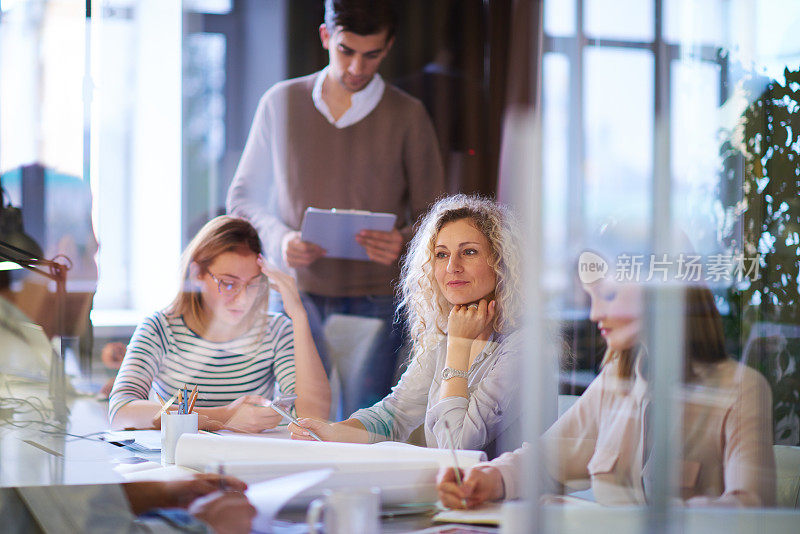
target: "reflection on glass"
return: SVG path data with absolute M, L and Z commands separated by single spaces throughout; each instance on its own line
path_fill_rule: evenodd
M 583 0 L 583 27 L 556 36 L 547 20 L 543 70 L 543 184 L 545 217 L 566 179 L 578 182 L 580 190 L 567 189 L 570 222 L 589 234 L 610 217 L 627 222 L 622 230 L 647 232 L 655 225 L 685 229 L 693 251 L 684 253 L 681 270 L 693 269 L 686 262 L 701 260 L 702 276 L 680 292 L 686 297 L 686 373 L 674 392 L 680 401 L 668 407 L 682 418 L 683 431 L 664 464 L 676 479 L 672 494 L 692 504 L 731 504 L 797 506 L 800 413 L 798 284 L 800 165 L 800 109 L 796 96 L 800 83 L 800 35 L 795 31 L 800 15 L 795 2 L 780 0 L 647 0 L 637 1 Z M 677 316 L 636 311 L 635 298 L 623 307 L 630 326 L 639 321 L 636 348 L 629 378 L 617 380 L 612 362 L 598 370 L 596 341 L 607 342 L 626 327 L 597 317 L 598 304 L 609 305 L 629 291 L 648 302 L 659 302 L 663 292 L 633 284 L 615 289 L 592 294 L 592 320 L 603 323 L 598 331 L 584 318 L 579 298 L 566 301 L 554 292 L 563 340 L 561 393 L 580 393 L 588 380 L 601 373 L 561 426 L 570 428 L 569 418 L 597 428 L 579 435 L 574 449 L 557 440 L 563 459 L 562 479 L 581 478 L 565 491 L 594 486 L 595 492 L 581 495 L 604 503 L 647 503 L 642 531 L 665 525 L 678 526 L 683 515 L 669 513 L 670 499 L 653 502 L 645 416 L 612 402 L 634 399 L 644 388 L 643 402 L 665 419 L 664 404 L 647 400 L 659 381 L 650 373 L 666 360 L 653 356 L 676 347 L 670 343 L 654 343 L 652 335 L 665 333 L 649 324 L 677 323 Z M 576 248 L 576 233 L 544 229 L 539 265 L 560 265 L 559 273 L 572 273 L 575 258 L 561 251 Z M 729 509 L 717 525 L 745 527 L 751 517 L 771 525 L 772 512 L 736 513 Z M 616 418 L 623 425 L 601 437 L 598 422 Z M 652 220 L 669 199 L 669 220 Z M 566 147 L 579 147 L 576 154 L 562 148 L 559 128 L 566 128 Z M 562 8 L 553 0 L 545 2 L 545 13 Z M 653 198 L 654 191 L 669 191 L 670 199 Z M 558 405 L 566 408 L 575 398 L 562 396 Z M 532 407 L 539 414 L 546 404 L 545 398 Z M 659 29 L 665 43 L 652 43 Z M 653 454 L 666 450 L 656 443 Z M 772 468 L 773 443 L 777 466 Z
M 731 4 L 722 0 L 665 0 L 663 4 L 664 8 L 664 35 L 667 40 L 673 42 L 704 44 L 714 45 L 722 43 L 725 29 L 721 23 L 721 15 L 725 10 L 726 4 Z
M 679 286 L 683 302 L 679 317 L 660 319 L 682 321 L 684 336 L 680 346 L 679 382 L 670 396 L 679 412 L 676 463 L 666 468 L 675 475 L 672 497 L 689 506 L 766 507 L 775 505 L 776 491 L 775 464 L 772 445 L 772 412 L 769 386 L 761 374 L 727 356 L 722 322 L 710 290 L 701 283 L 680 284 L 678 262 L 658 263 L 648 253 L 648 240 L 634 220 L 623 224 L 607 226 L 589 242 L 577 262 L 578 275 L 591 302 L 589 319 L 597 325 L 606 345 L 602 371 L 580 398 L 565 411 L 543 437 L 544 471 L 556 485 L 555 494 L 544 499 L 548 503 L 582 503 L 587 498 L 604 505 L 644 505 L 653 501 L 654 476 L 661 475 L 656 465 L 656 451 L 664 452 L 665 442 L 654 440 L 654 389 L 654 348 L 648 338 L 647 300 L 652 292 Z M 529 446 L 525 446 L 466 473 L 466 485 L 479 488 L 468 502 L 469 507 L 501 496 L 509 500 L 523 496 L 525 464 Z M 439 488 L 442 501 L 456 507 L 458 491 L 444 481 Z M 663 269 L 662 283 L 645 283 L 654 268 Z M 640 271 L 630 271 L 631 255 L 644 257 Z M 590 494 L 568 495 L 591 489 Z
M 98 291 L 94 301 L 94 314 L 99 309 L 120 309 L 130 306 L 130 283 L 131 277 L 130 246 L 132 239 L 129 204 L 131 195 L 128 186 L 133 176 L 133 142 L 136 111 L 136 49 L 137 45 L 136 24 L 137 11 L 133 10 L 130 17 L 119 11 L 106 12 L 102 19 L 96 18 L 93 27 L 93 80 L 97 87 L 94 96 L 92 127 L 93 139 L 92 186 L 96 210 L 96 224 L 98 241 L 103 244 L 98 253 L 98 264 L 103 267 L 98 282 Z
M 556 2 L 546 2 L 544 8 L 544 29 L 547 34 L 553 36 L 567 36 L 575 34 L 576 4 L 576 0 L 560 0 Z
M 185 211 L 188 224 L 184 231 L 184 240 L 188 242 L 203 222 L 217 215 L 216 211 L 224 202 L 224 191 L 220 191 L 220 165 L 224 149 L 225 127 L 225 71 L 226 41 L 224 35 L 211 33 L 194 33 L 185 37 L 183 65 L 183 94 L 184 108 L 183 121 L 184 197 L 186 201 Z
M 716 195 L 719 178 L 718 171 L 720 163 L 719 118 L 718 106 L 720 99 L 720 66 L 714 63 L 692 60 L 672 61 L 671 92 L 671 156 L 674 216 L 687 228 L 695 229 L 692 238 L 697 250 L 704 253 L 718 252 L 719 244 L 716 230 L 720 224 L 717 203 L 708 201 Z
M 544 106 L 543 129 L 543 171 L 547 179 L 543 184 L 544 204 L 545 214 L 544 218 L 547 229 L 545 233 L 545 249 L 553 251 L 546 259 L 552 267 L 559 265 L 565 260 L 560 253 L 560 243 L 566 242 L 568 229 L 568 189 L 569 179 L 567 162 L 569 155 L 569 63 L 567 57 L 561 54 L 549 53 L 544 56 L 543 71 L 543 98 Z M 557 280 L 557 285 L 563 288 L 566 284 L 566 280 Z M 548 272 L 559 273 L 560 269 L 552 268 Z
M 796 261 L 800 251 L 800 211 L 797 204 L 800 169 L 800 99 L 796 93 L 800 83 L 800 68 L 787 69 L 779 79 L 770 81 L 765 86 L 750 84 L 756 90 L 748 96 L 749 103 L 728 133 L 721 153 L 725 155 L 723 187 L 740 187 L 740 200 L 735 220 L 741 226 L 725 230 L 732 248 L 741 254 L 757 258 L 758 277 L 732 287 L 727 297 L 732 303 L 730 322 L 741 329 L 743 336 L 741 350 L 743 359 L 763 372 L 772 386 L 775 423 L 775 443 L 785 445 L 800 446 L 800 391 L 797 387 L 800 351 L 797 341 L 800 330 L 800 312 L 797 304 L 800 299 L 800 264 Z
M 584 0 L 585 31 L 587 35 L 593 38 L 634 40 L 647 41 L 653 39 L 654 17 L 654 2 L 649 0 Z
M 82 100 L 84 62 L 84 13 L 82 3 L 51 2 L 41 6 L 33 2 L 12 3 L 7 7 L 3 1 L 3 11 L 0 15 L 0 136 L 0 173 L 25 164 L 40 163 L 72 175 L 81 175 L 83 166 L 83 108 L 79 105 Z
M 183 0 L 183 7 L 185 11 L 191 11 L 196 13 L 219 14 L 227 14 L 231 12 L 233 0 Z
M 585 56 L 586 72 L 584 82 L 584 120 L 586 152 L 585 175 L 585 229 L 590 230 L 598 227 L 603 220 L 611 216 L 627 216 L 646 221 L 650 208 L 653 159 L 653 58 L 649 52 L 634 50 L 599 49 L 586 49 Z
M 753 53 L 752 59 L 754 63 L 765 75 L 775 79 L 780 79 L 785 67 L 796 68 L 800 63 L 800 38 L 797 32 L 797 28 L 800 21 L 800 11 L 795 0 L 757 0 L 754 4 L 745 2 L 741 9 L 740 15 L 749 16 L 747 20 L 741 21 L 743 25 L 754 34 L 754 39 L 749 43 L 753 50 L 742 50 Z M 730 46 L 735 50 L 735 40 Z
M 549 472 L 564 486 L 581 486 L 583 480 L 590 479 L 594 499 L 603 504 L 647 504 L 654 470 L 651 459 L 654 448 L 664 445 L 652 442 L 652 433 L 648 426 L 651 408 L 652 347 L 645 339 L 645 275 L 648 271 L 647 254 L 639 276 L 626 277 L 631 251 L 644 252 L 644 246 L 629 240 L 630 227 L 612 230 L 626 233 L 588 242 L 589 248 L 602 254 L 582 257 L 578 265 L 584 289 L 591 298 L 590 319 L 596 323 L 607 345 L 602 372 L 581 397 L 546 434 L 546 444 L 552 463 L 548 463 Z M 683 384 L 675 398 L 681 400 L 676 407 L 682 411 L 682 434 L 679 442 L 676 496 L 691 505 L 772 506 L 775 500 L 775 475 L 772 451 L 771 412 L 769 387 L 761 374 L 730 359 L 726 353 L 722 323 L 710 291 L 699 284 L 684 288 Z M 604 277 L 589 267 L 597 263 L 608 265 L 608 270 Z M 668 266 L 668 283 L 676 283 L 675 262 Z

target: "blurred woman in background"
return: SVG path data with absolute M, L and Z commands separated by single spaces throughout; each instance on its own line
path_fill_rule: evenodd
M 729 358 L 725 351 L 722 322 L 711 292 L 706 287 L 689 286 L 684 290 L 684 322 L 682 410 L 682 436 L 678 464 L 679 498 L 688 505 L 772 506 L 775 501 L 775 470 L 772 437 L 772 408 L 770 386 L 759 373 Z M 590 319 L 596 323 L 607 345 L 601 371 L 582 396 L 543 436 L 546 472 L 560 485 L 589 478 L 596 502 L 609 505 L 646 504 L 651 484 L 651 436 L 647 425 L 650 394 L 647 369 L 650 362 L 646 345 L 642 342 L 645 292 L 639 283 L 621 283 L 606 277 L 583 286 L 591 300 Z M 520 498 L 526 445 L 491 462 L 476 465 L 465 474 L 462 487 L 455 483 L 453 469 L 442 471 L 438 485 L 441 502 L 452 508 L 474 507 L 486 501 Z
M 289 276 L 267 266 L 261 256 L 261 242 L 255 229 L 247 220 L 222 215 L 209 221 L 189 244 L 182 258 L 181 288 L 170 306 L 145 319 L 136 330 L 129 344 L 110 397 L 109 414 L 114 428 L 158 428 L 161 422 L 156 416 L 162 407 L 157 398 L 170 399 L 179 389 L 199 387 L 195 410 L 199 414 L 201 428 L 224 428 L 242 432 L 258 432 L 277 425 L 282 417 L 265 404 L 274 397 L 276 382 L 282 397 L 297 398 L 292 408 L 298 415 L 320 417 L 328 414 L 330 402 L 330 388 L 310 332 L 310 328 L 293 279 Z M 267 313 L 268 287 L 280 291 L 287 315 Z

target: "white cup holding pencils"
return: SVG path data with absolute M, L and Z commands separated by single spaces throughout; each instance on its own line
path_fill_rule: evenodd
M 162 465 L 175 464 L 175 451 L 178 440 L 183 433 L 198 433 L 198 414 L 194 412 L 186 414 L 179 414 L 176 412 L 166 412 L 161 414 L 161 461 Z
M 372 534 L 380 532 L 380 488 L 355 488 L 331 490 L 325 490 L 322 497 L 313 501 L 309 507 L 306 517 L 310 534 L 318 533 L 317 524 L 322 520 L 324 534 Z

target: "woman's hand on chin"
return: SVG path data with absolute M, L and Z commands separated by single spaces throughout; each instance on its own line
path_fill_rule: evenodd
M 491 325 L 495 315 L 496 303 L 495 299 L 489 302 L 482 298 L 478 303 L 474 303 L 461 305 L 454 305 L 451 310 L 448 319 L 448 336 L 457 339 L 474 340 Z

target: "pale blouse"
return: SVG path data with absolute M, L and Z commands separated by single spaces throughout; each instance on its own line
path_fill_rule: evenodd
M 770 388 L 759 372 L 728 359 L 714 364 L 692 364 L 695 379 L 683 387 L 683 435 L 679 479 L 681 499 L 688 505 L 723 505 L 772 506 L 775 502 L 775 465 L 772 440 L 772 405 Z M 573 406 L 545 433 L 543 440 L 547 471 L 556 482 L 568 485 L 570 481 L 589 479 L 596 501 L 606 505 L 646 504 L 650 477 L 649 451 L 645 445 L 644 416 L 649 400 L 647 383 L 636 364 L 634 380 L 618 380 L 616 364 L 610 364 L 605 368 Z M 498 468 L 503 476 L 506 498 L 512 499 L 520 496 L 522 484 L 522 466 L 526 446 L 513 452 L 504 454 L 488 464 Z
M 493 334 L 479 355 L 475 358 L 468 371 L 468 397 L 454 396 L 439 399 L 442 385 L 442 371 L 446 363 L 446 340 L 442 340 L 437 348 L 414 358 L 396 386 L 388 396 L 371 407 L 357 411 L 351 417 L 360 421 L 368 431 L 372 442 L 386 440 L 405 441 L 413 430 L 423 423 L 427 447 L 445 448 L 451 446 L 445 423 L 449 424 L 455 449 L 485 450 L 490 458 L 509 440 L 504 437 L 513 433 L 519 416 L 519 407 L 516 401 L 519 392 L 520 338 L 518 332 L 505 335 Z

